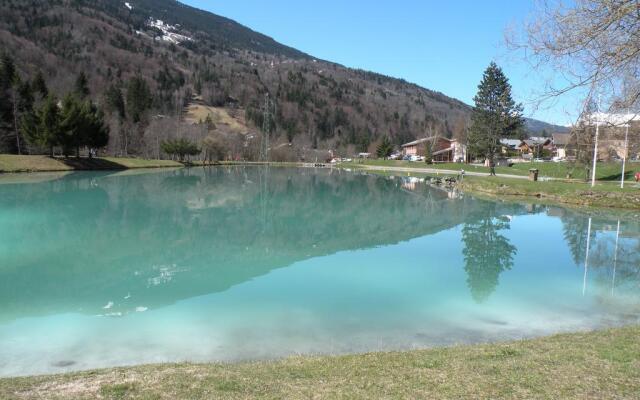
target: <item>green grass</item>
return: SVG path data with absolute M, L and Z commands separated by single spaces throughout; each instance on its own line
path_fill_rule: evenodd
M 640 210 L 640 185 L 635 183 L 628 183 L 624 189 L 619 188 L 619 182 L 611 181 L 599 181 L 593 189 L 589 183 L 575 181 L 559 180 L 534 182 L 529 180 L 500 177 L 492 177 L 466 176 L 462 182 L 458 182 L 457 187 L 466 192 L 485 197 L 504 200 L 509 199 L 531 201 L 552 204 L 560 204 L 604 208 L 614 208 L 631 211 Z M 384 176 L 395 176 L 408 174 L 407 173 L 390 170 L 377 170 L 367 169 L 366 173 Z M 422 178 L 432 178 L 435 174 L 423 172 L 411 172 L 410 176 Z
M 124 158 L 106 157 L 89 159 L 85 158 L 77 159 L 73 157 L 67 159 L 63 158 L 53 158 L 46 156 L 23 156 L 0 154 L 0 173 L 25 172 L 46 172 L 80 170 L 112 170 L 138 168 L 180 167 L 184 165 L 177 162 L 168 160 L 149 160 L 134 158 Z
M 0 399 L 15 399 L 242 399 L 376 398 L 525 399 L 591 399 L 638 398 L 640 384 L 640 327 L 629 327 L 597 332 L 566 334 L 545 338 L 501 344 L 490 344 L 404 352 L 378 353 L 333 357 L 296 357 L 279 361 L 230 364 L 180 365 L 160 365 L 110 369 L 64 375 L 5 379 L 0 379 Z
M 515 164 L 511 167 L 497 167 L 495 171 L 499 174 L 506 174 L 522 176 L 528 175 L 530 169 L 534 168 L 540 170 L 540 177 L 545 177 L 565 179 L 570 173 L 573 179 L 585 180 L 587 171 L 583 168 L 576 168 L 572 165 L 567 163 L 539 162 L 541 163 L 525 163 Z M 423 168 L 458 171 L 462 169 L 469 172 L 490 173 L 489 167 L 456 163 L 449 163 L 427 164 L 423 162 L 416 162 L 389 160 L 356 160 L 355 162 L 341 165 L 346 166 L 358 167 L 365 165 L 383 167 Z M 621 177 L 621 163 L 606 163 L 602 162 L 598 163 L 596 176 L 598 180 L 604 180 L 619 181 Z M 640 162 L 629 163 L 625 176 L 625 180 L 630 181 L 634 180 L 634 172 L 640 172 Z
M 503 199 L 508 196 L 519 197 L 532 197 L 546 201 L 584 206 L 629 209 L 640 210 L 640 186 L 633 184 L 629 184 L 623 190 L 619 187 L 617 182 L 599 182 L 593 189 L 590 184 L 578 182 L 557 181 L 535 182 L 523 180 L 495 177 L 465 177 L 464 181 L 458 184 L 461 189 L 469 192 L 489 195 L 493 197 L 499 197 Z

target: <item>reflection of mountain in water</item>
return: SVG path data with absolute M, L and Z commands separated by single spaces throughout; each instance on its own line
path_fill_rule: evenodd
M 0 209 L 14 217 L 0 221 L 8 239 L 0 247 L 3 264 L 0 268 L 0 303 L 5 313 L 27 315 L 78 311 L 96 314 L 109 302 L 115 302 L 109 312 L 129 311 L 138 306 L 157 307 L 190 297 L 217 292 L 301 260 L 339 252 L 392 244 L 433 233 L 459 225 L 483 203 L 469 199 L 449 200 L 446 192 L 423 188 L 413 193 L 401 190 L 399 181 L 327 171 L 247 168 L 217 168 L 184 170 L 134 176 L 114 176 L 80 173 L 37 185 L 8 185 L 3 188 Z

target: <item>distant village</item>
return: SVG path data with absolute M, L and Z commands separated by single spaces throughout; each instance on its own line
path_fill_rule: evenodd
M 595 116 L 588 121 L 583 120 L 568 133 L 553 133 L 548 136 L 534 136 L 522 139 L 510 138 L 502 138 L 498 145 L 499 149 L 496 161 L 497 165 L 502 166 L 520 162 L 552 162 L 575 161 L 579 149 L 584 148 L 594 149 L 595 143 L 581 141 L 577 131 L 581 129 L 595 129 L 596 120 Z M 640 160 L 640 149 L 636 139 L 640 133 L 640 116 L 615 114 L 598 114 L 599 123 L 598 160 L 603 161 L 616 161 L 626 157 L 631 160 Z M 432 153 L 432 162 L 437 163 L 470 163 L 475 161 L 467 150 L 468 145 L 457 139 L 450 139 L 438 136 L 429 136 L 406 143 L 400 146 L 400 150 L 393 153 L 388 159 L 411 161 L 424 161 L 427 145 L 431 145 Z M 370 158 L 373 154 L 367 153 L 360 153 L 359 158 Z

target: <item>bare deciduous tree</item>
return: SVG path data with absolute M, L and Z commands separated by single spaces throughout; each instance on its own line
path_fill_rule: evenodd
M 513 49 L 525 49 L 527 60 L 540 69 L 552 69 L 555 78 L 549 81 L 541 100 L 557 97 L 570 91 L 582 89 L 586 92 L 586 99 L 593 99 L 595 93 L 601 93 L 613 112 L 636 110 L 640 96 L 640 0 L 578 0 L 567 2 L 560 0 L 540 0 L 533 18 L 525 23 L 523 35 L 507 34 L 508 45 Z M 563 77 L 559 85 L 558 74 Z

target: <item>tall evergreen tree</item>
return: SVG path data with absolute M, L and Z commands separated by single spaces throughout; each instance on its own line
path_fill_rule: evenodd
M 378 158 L 386 158 L 390 156 L 392 154 L 393 150 L 393 146 L 388 137 L 385 136 L 379 146 L 377 147 L 376 154 Z
M 83 114 L 82 102 L 77 98 L 75 94 L 67 94 L 63 100 L 61 114 L 61 127 L 60 144 L 63 148 L 64 155 L 67 156 L 72 149 L 76 149 L 76 157 L 79 157 L 79 152 L 80 148 L 86 141 L 85 117 Z
M 85 144 L 91 149 L 97 149 L 106 147 L 109 141 L 109 129 L 104 120 L 104 113 L 96 107 L 94 103 L 90 102 L 85 102 L 84 109 L 84 114 L 87 119 L 86 127 L 87 129 L 86 140 Z M 90 157 L 92 156 L 92 152 L 90 152 Z
M 13 122 L 13 126 L 16 150 L 18 154 L 22 154 L 22 147 L 24 146 L 20 124 L 21 117 L 26 113 L 30 113 L 33 109 L 34 99 L 30 83 L 27 81 L 23 81 L 17 73 L 16 73 L 13 80 L 13 84 L 10 91 L 11 95 Z
M 127 88 L 127 93 L 126 100 L 127 98 L 126 108 L 128 116 L 130 117 L 133 123 L 139 123 L 143 118 L 145 112 L 151 108 L 152 102 L 153 99 L 148 85 L 145 79 L 139 76 L 135 76 L 129 82 Z
M 13 87 L 16 74 L 16 68 L 13 60 L 8 54 L 4 53 L 0 57 L 0 151 L 13 150 L 15 143 L 13 136 L 15 132 L 15 122 L 13 110 L 14 109 L 13 98 Z
M 86 146 L 92 149 L 96 149 L 106 146 L 108 142 L 108 135 L 109 131 L 104 122 L 103 113 L 89 100 L 84 101 L 79 100 L 74 94 L 68 94 L 63 101 L 61 129 L 62 133 L 60 142 L 67 156 L 69 150 L 74 149 L 76 153 L 76 157 L 80 157 L 80 148 Z
M 105 107 L 107 112 L 117 115 L 121 119 L 125 119 L 125 104 L 122 92 L 119 87 L 112 83 L 107 89 L 104 94 L 104 101 Z
M 433 144 L 431 140 L 429 140 L 425 142 L 425 162 L 428 164 L 433 164 Z
M 31 84 L 31 87 L 34 94 L 39 94 L 43 100 L 48 96 L 49 92 L 46 82 L 43 75 L 41 71 L 38 71 Z
M 516 137 L 524 126 L 524 120 L 522 116 L 523 108 L 521 104 L 516 104 L 512 97 L 512 88 L 502 69 L 492 62 L 484 73 L 483 78 L 478 87 L 478 93 L 474 98 L 475 106 L 472 113 L 472 123 L 468 137 L 470 150 L 472 154 L 486 158 L 489 162 L 491 169 L 491 174 L 495 176 L 495 157 L 500 147 L 500 138 Z
M 90 95 L 90 91 L 88 87 L 88 80 L 86 74 L 82 71 L 78 76 L 75 83 L 74 92 L 77 97 L 81 99 L 85 99 Z
M 50 93 L 45 100 L 41 108 L 35 112 L 28 113 L 22 116 L 21 130 L 31 144 L 43 148 L 47 148 L 51 156 L 53 156 L 53 151 L 55 146 L 60 143 L 62 133 L 61 122 L 61 118 L 56 98 Z

